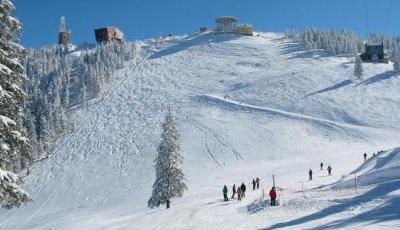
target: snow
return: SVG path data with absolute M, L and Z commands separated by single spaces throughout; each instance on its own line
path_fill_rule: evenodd
M 14 130 L 15 131 L 11 131 L 11 132 L 13 135 L 13 137 L 19 141 L 23 142 L 27 142 L 25 143 L 29 142 L 29 140 L 19 132 Z
M 8 127 L 11 125 L 16 125 L 15 121 L 14 121 L 11 119 L 5 116 L 0 115 L 0 123 L 5 126 Z
M 12 70 L 6 66 L 0 63 L 0 70 L 3 74 L 8 75 L 10 75 L 12 72 Z
M 310 54 L 279 34 L 259 32 L 260 36 L 248 37 L 207 33 L 171 37 L 167 39 L 142 41 L 142 50 L 147 53 L 143 58 L 131 61 L 113 77 L 103 100 L 99 98 L 89 101 L 86 107 L 76 109 L 69 115 L 80 125 L 58 141 L 51 157 L 36 164 L 26 178 L 25 189 L 31 194 L 34 201 L 28 206 L 13 210 L 0 212 L 0 229 L 271 229 L 280 227 L 291 229 L 359 228 L 368 229 L 394 229 L 400 226 L 399 204 L 399 176 L 394 173 L 400 165 L 398 160 L 400 105 L 400 82 L 391 65 L 367 63 L 363 65 L 364 75 L 360 82 L 353 82 L 353 58 Z M 189 189 L 182 198 L 172 200 L 171 209 L 147 209 L 147 205 L 155 175 L 153 164 L 156 154 L 156 146 L 160 140 L 161 124 L 169 106 L 175 115 L 181 139 L 185 175 Z M 231 194 L 232 184 L 249 183 L 254 177 L 260 177 L 262 190 L 252 191 L 250 187 L 243 201 L 222 202 L 222 188 L 226 184 Z M 270 207 L 267 200 L 263 200 L 262 188 L 266 193 L 272 185 L 271 177 L 274 173 L 278 188 L 279 206 Z M 320 161 L 333 166 L 333 176 L 327 176 L 326 170 L 319 170 Z M 379 150 L 386 151 L 364 163 L 362 155 L 365 151 L 370 155 Z M 351 184 L 354 180 L 354 172 L 358 174 L 360 183 L 357 192 Z M 308 181 L 308 171 L 311 167 L 314 172 L 314 181 Z

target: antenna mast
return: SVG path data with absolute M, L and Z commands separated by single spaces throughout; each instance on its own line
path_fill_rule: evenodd
M 59 30 L 59 32 L 68 32 L 66 26 L 65 22 L 65 18 L 63 15 L 60 19 Z

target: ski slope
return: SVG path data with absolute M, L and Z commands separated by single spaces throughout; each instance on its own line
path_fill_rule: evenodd
M 250 37 L 207 33 L 172 37 L 161 40 L 141 41 L 142 54 L 129 62 L 126 67 L 116 73 L 103 98 L 94 99 L 85 107 L 72 111 L 68 117 L 77 124 L 75 129 L 58 140 L 50 157 L 36 164 L 26 179 L 26 189 L 35 200 L 30 205 L 12 210 L 0 212 L 0 229 L 270 229 L 277 228 L 300 229 L 353 228 L 360 227 L 368 229 L 392 229 L 400 227 L 399 205 L 398 149 L 389 150 L 399 146 L 400 118 L 400 80 L 392 71 L 392 66 L 383 64 L 365 64 L 363 81 L 352 82 L 353 60 L 347 57 L 333 57 L 308 53 L 278 33 L 263 33 Z M 160 126 L 169 107 L 176 115 L 182 146 L 189 189 L 182 198 L 173 200 L 169 210 L 146 208 L 154 177 L 153 161 L 156 155 L 156 146 L 160 139 Z M 262 197 L 262 190 L 250 191 L 250 181 L 257 176 L 261 178 L 261 187 L 267 191 L 272 185 L 271 177 L 274 173 L 279 188 L 279 206 L 271 208 Z M 222 188 L 226 183 L 231 193 L 231 186 L 245 181 L 249 190 L 241 203 L 234 200 L 222 203 Z M 362 154 L 367 151 L 370 155 L 379 150 L 388 150 L 383 154 L 363 163 Z M 333 167 L 333 175 L 328 177 L 325 170 L 318 170 L 321 161 Z M 354 173 L 360 174 L 360 186 L 356 194 L 352 185 Z M 314 181 L 309 182 L 307 173 L 310 168 L 314 170 Z

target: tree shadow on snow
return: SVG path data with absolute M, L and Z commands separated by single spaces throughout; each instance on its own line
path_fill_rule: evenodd
M 339 89 L 340 88 L 344 87 L 353 83 L 353 81 L 349 80 L 345 80 L 343 81 L 338 83 L 332 86 L 316 91 L 305 96 L 306 97 L 312 96 L 313 95 L 322 93 L 330 91 Z
M 309 50 L 308 50 L 299 43 L 291 41 L 287 41 L 283 42 L 279 42 L 279 45 L 282 51 L 278 52 L 282 55 L 292 54 L 293 55 L 287 59 L 307 58 L 318 58 L 332 56 L 334 55 L 329 55 L 327 51 L 321 49 L 313 51 Z
M 357 84 L 357 86 L 362 85 L 368 85 L 376 83 L 384 80 L 388 80 L 395 76 L 396 76 L 396 72 L 392 70 L 393 71 L 387 71 L 365 80 Z
M 238 37 L 233 34 L 219 34 L 208 33 L 204 34 L 199 34 L 201 35 L 196 34 L 188 37 L 182 41 L 180 41 L 176 44 L 170 47 L 164 49 L 153 54 L 148 58 L 150 59 L 155 59 L 174 54 L 179 52 L 190 48 L 195 46 L 207 44 L 223 42 L 237 38 Z
M 356 197 L 342 200 L 338 204 L 330 206 L 322 210 L 312 214 L 286 222 L 276 224 L 264 229 L 265 230 L 275 229 L 287 227 L 291 227 L 302 224 L 307 223 L 329 217 L 348 210 L 362 205 L 375 199 L 383 198 L 387 198 L 386 202 L 378 207 L 374 208 L 373 209 L 354 216 L 349 218 L 345 218 L 320 225 L 311 229 L 315 230 L 330 229 L 340 229 L 355 224 L 368 222 L 369 224 L 373 223 L 377 223 L 395 220 L 400 220 L 400 195 L 390 195 L 389 193 L 400 189 L 400 179 L 388 182 L 382 183 L 376 186 L 376 187 L 365 193 Z

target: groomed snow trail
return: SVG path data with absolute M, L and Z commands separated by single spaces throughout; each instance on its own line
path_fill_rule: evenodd
M 399 79 L 395 76 L 391 77 L 391 65 L 365 64 L 365 80 L 360 82 L 349 81 L 352 77 L 352 59 L 344 57 L 326 57 L 314 56 L 300 49 L 281 34 L 263 33 L 253 37 L 242 37 L 204 33 L 143 42 L 142 55 L 127 63 L 127 67 L 116 73 L 103 100 L 96 98 L 87 106 L 72 112 L 71 117 L 78 123 L 77 128 L 59 140 L 51 157 L 37 164 L 26 180 L 26 188 L 35 200 L 28 206 L 0 213 L 0 229 L 267 229 L 274 226 L 297 229 L 302 228 L 319 228 L 326 222 L 350 228 L 368 223 L 368 219 L 356 219 L 343 225 L 340 221 L 350 214 L 355 217 L 382 204 L 385 200 L 374 199 L 369 203 L 361 196 L 361 202 L 348 203 L 346 199 L 356 196 L 351 188 L 334 190 L 329 186 L 354 170 L 362 163 L 362 153 L 395 147 L 398 143 L 400 111 Z M 160 133 L 160 126 L 169 107 L 176 116 L 182 144 L 189 189 L 183 198 L 173 200 L 171 210 L 145 208 L 154 178 L 153 162 Z M 262 190 L 251 191 L 251 178 L 260 177 L 264 191 L 270 189 L 272 173 L 276 176 L 277 183 L 283 190 L 279 192 L 280 206 L 272 208 L 260 201 Z M 245 182 L 249 190 L 242 202 L 232 200 L 226 203 L 222 202 L 222 190 L 224 183 L 230 188 Z M 372 222 L 371 229 L 398 226 L 399 221 Z M 320 161 L 333 166 L 334 174 L 329 177 L 318 169 Z M 315 171 L 314 182 L 306 181 L 309 168 Z M 360 189 L 360 193 L 369 191 L 367 187 Z

